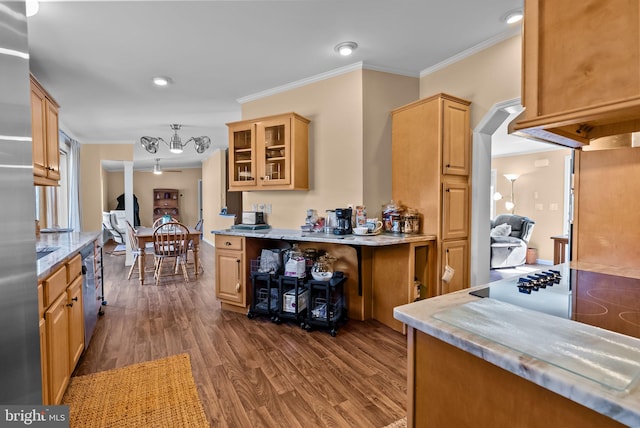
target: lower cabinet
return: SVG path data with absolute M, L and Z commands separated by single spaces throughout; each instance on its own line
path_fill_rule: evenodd
M 40 322 L 40 333 L 43 404 L 48 405 L 56 405 L 60 403 L 68 385 L 72 373 L 84 349 L 84 321 L 82 291 L 81 260 L 80 255 L 76 255 L 42 282 L 38 287 L 41 317 Z
M 243 249 L 244 247 L 244 238 L 237 236 L 216 235 L 215 242 L 216 297 L 224 304 L 245 308 L 247 304 L 246 280 L 245 276 L 246 270 L 246 261 Z
M 49 403 L 45 404 L 59 404 L 66 389 L 70 378 L 69 359 L 69 315 L 67 309 L 67 296 L 64 292 L 58 298 L 45 312 L 46 333 L 46 350 L 48 366 Z
M 71 285 L 67 288 L 66 294 L 67 298 L 67 307 L 69 326 L 68 325 L 69 347 L 69 366 L 72 372 L 75 367 L 84 349 L 84 319 L 82 293 L 82 277 L 80 276 L 73 281 Z
M 441 247 L 442 273 L 445 274 L 447 265 L 453 269 L 453 275 L 448 282 L 442 279 L 441 284 L 441 294 L 444 294 L 464 289 L 469 287 L 469 280 L 468 276 L 469 268 L 469 248 L 468 239 L 460 240 L 442 241 Z

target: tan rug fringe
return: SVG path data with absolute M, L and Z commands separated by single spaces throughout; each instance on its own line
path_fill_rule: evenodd
M 116 428 L 179 427 L 209 427 L 194 381 L 188 353 L 173 356 L 83 376 L 73 377 L 65 394 L 62 404 L 70 406 L 70 427 L 112 427 Z
M 383 428 L 406 428 L 407 426 L 407 421 L 406 417 L 388 425 L 385 427 Z

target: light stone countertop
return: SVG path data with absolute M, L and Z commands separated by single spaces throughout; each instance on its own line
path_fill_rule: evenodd
M 419 331 L 441 340 L 558 394 L 631 427 L 640 427 L 640 339 L 612 332 L 570 320 L 545 314 L 488 298 L 483 299 L 470 295 L 469 291 L 486 287 L 480 286 L 412 303 L 394 308 L 394 317 Z
M 339 235 L 311 232 L 303 232 L 299 230 L 283 229 L 241 230 L 223 229 L 225 230 L 211 230 L 212 234 L 239 236 L 254 238 L 308 242 L 320 242 L 340 244 L 360 246 L 382 246 L 404 244 L 414 242 L 433 241 L 436 239 L 435 235 L 407 234 L 399 234 L 381 233 L 377 235 Z
M 101 239 L 102 231 L 97 232 L 76 232 L 54 233 L 40 233 L 40 237 L 36 237 L 36 249 L 40 249 L 46 247 L 58 247 L 55 251 L 37 260 L 37 272 L 38 280 L 43 279 L 55 270 L 59 265 L 72 256 L 80 252 L 81 249 L 92 242 L 97 239 Z

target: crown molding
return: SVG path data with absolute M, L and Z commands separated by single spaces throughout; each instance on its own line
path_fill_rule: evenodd
M 241 104 L 263 98 L 313 83 L 324 80 L 357 70 L 361 70 L 363 67 L 363 62 L 356 62 L 356 63 L 342 67 L 312 76 L 283 85 L 252 94 L 238 99 L 236 101 Z
M 480 43 L 457 54 L 420 72 L 420 76 L 421 78 L 435 72 L 475 54 L 499 43 L 522 33 L 522 26 L 516 26 Z

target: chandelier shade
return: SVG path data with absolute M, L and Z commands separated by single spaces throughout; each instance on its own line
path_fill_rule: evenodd
M 140 138 L 140 143 L 148 152 L 153 154 L 157 153 L 159 147 L 159 143 L 162 142 L 168 146 L 171 153 L 178 154 L 182 153 L 185 146 L 192 141 L 194 142 L 194 146 L 197 153 L 201 154 L 210 147 L 211 141 L 209 137 L 205 136 L 189 138 L 186 142 L 182 143 L 181 139 L 178 133 L 182 125 L 178 124 L 169 125 L 174 132 L 174 133 L 169 142 L 169 144 L 160 137 L 156 137 L 144 136 Z

